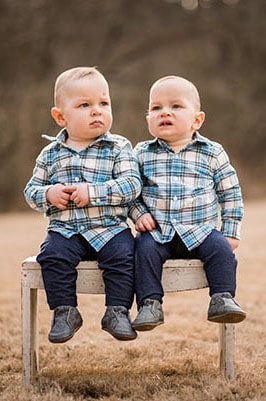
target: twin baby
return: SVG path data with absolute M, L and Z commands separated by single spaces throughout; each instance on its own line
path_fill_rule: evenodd
M 199 131 L 206 117 L 201 108 L 199 92 L 191 82 L 178 76 L 166 76 L 156 81 L 151 87 L 147 117 L 148 126 L 152 139 L 138 144 L 133 151 L 130 142 L 125 138 L 110 132 L 113 119 L 108 83 L 103 75 L 95 67 L 78 67 L 66 71 L 59 75 L 55 83 L 52 116 L 61 129 L 56 137 L 46 137 L 50 142 L 37 157 L 33 174 L 24 191 L 27 202 L 32 208 L 45 213 L 49 220 L 47 234 L 36 260 L 40 263 L 48 304 L 53 313 L 51 329 L 48 337 L 50 342 L 61 343 L 69 340 L 82 325 L 82 318 L 77 306 L 76 283 L 77 276 L 76 267 L 81 260 L 96 260 L 102 272 L 105 286 L 105 301 L 106 309 L 101 321 L 102 328 L 118 340 L 134 340 L 138 331 L 150 330 L 165 322 L 162 306 L 164 293 L 161 281 L 163 265 L 166 259 L 191 258 L 201 259 L 209 285 L 210 301 L 207 320 L 220 323 L 237 323 L 245 319 L 246 314 L 235 301 L 237 261 L 234 252 L 239 244 L 241 219 L 243 215 L 243 205 L 241 191 L 237 175 L 221 145 L 201 135 Z M 138 314 L 132 322 L 129 313 L 136 295 Z M 135 239 L 128 224 L 128 217 L 134 221 L 137 234 Z M 217 229 L 218 214 L 221 218 L 221 228 Z

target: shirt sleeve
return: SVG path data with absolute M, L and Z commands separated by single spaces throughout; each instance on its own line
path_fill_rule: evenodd
M 146 213 L 150 213 L 149 209 L 145 206 L 144 201 L 143 203 L 141 196 L 133 201 L 129 208 L 129 217 L 133 220 L 134 224 L 142 215 Z
M 150 213 L 150 211 L 143 200 L 142 196 L 140 193 L 139 197 L 134 200 L 130 205 L 128 215 L 129 213 L 129 218 L 135 223 L 142 215 L 146 213 Z M 142 143 L 138 143 L 134 149 L 134 154 L 136 155 L 139 165 L 142 164 L 141 160 L 141 156 L 140 156 L 142 148 Z M 141 172 L 141 167 L 140 170 Z
M 222 147 L 215 160 L 216 165 L 215 168 L 214 179 L 217 197 L 221 210 L 221 231 L 226 237 L 230 237 L 240 239 L 240 233 L 241 221 L 243 217 L 243 202 L 241 190 L 236 172 L 230 163 L 227 153 L 226 153 Z
M 88 185 L 90 197 L 90 204 L 93 206 L 102 206 L 109 205 L 116 206 L 129 204 L 141 193 L 141 181 L 137 159 L 132 150 L 131 144 L 127 141 L 121 148 L 117 154 L 114 162 L 112 175 L 114 175 L 112 179 L 105 182 L 90 183 Z
M 46 191 L 52 186 L 48 180 L 47 172 L 47 168 L 45 160 L 45 153 L 41 152 L 36 161 L 35 168 L 34 166 L 33 174 L 31 178 L 27 184 L 24 190 L 25 199 L 31 208 L 42 212 L 46 212 L 50 205 L 46 199 Z

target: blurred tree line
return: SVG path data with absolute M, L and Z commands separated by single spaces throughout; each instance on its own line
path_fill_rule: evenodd
M 0 0 L 0 32 L 1 38 L 0 69 L 0 89 L 1 93 L 0 114 L 0 211 L 22 210 L 28 208 L 23 198 L 23 189 L 32 172 L 36 156 L 46 143 L 41 134 L 56 135 L 59 129 L 50 117 L 50 109 L 53 104 L 53 86 L 56 76 L 64 70 L 79 65 L 97 66 L 106 77 L 110 84 L 114 117 L 113 132 L 127 136 L 134 143 L 149 138 L 146 125 L 145 114 L 147 108 L 149 87 L 159 77 L 170 74 L 181 75 L 193 81 L 200 91 L 203 109 L 207 114 L 201 133 L 223 144 L 238 171 L 245 197 L 262 196 L 265 192 L 265 131 L 266 123 L 264 106 L 265 102 L 266 76 L 265 72 L 266 50 L 265 42 L 266 30 L 265 20 L 266 0 L 67 0 Z

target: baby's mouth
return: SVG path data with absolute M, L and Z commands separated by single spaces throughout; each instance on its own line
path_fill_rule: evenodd
M 168 126 L 172 125 L 171 121 L 167 120 L 163 120 L 165 121 L 160 122 L 159 126 L 161 127 L 162 126 Z
M 92 126 L 101 126 L 102 124 L 102 122 L 98 120 L 96 120 L 92 122 L 89 124 Z

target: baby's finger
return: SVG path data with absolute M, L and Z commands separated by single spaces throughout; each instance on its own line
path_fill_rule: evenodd
M 142 232 L 146 231 L 146 229 L 144 225 L 141 221 L 137 221 L 135 227 L 137 231 Z
M 150 231 L 154 228 L 153 224 L 149 223 L 151 222 L 146 221 L 144 224 L 144 226 L 147 231 Z
M 66 185 L 65 187 L 64 185 L 63 192 L 70 194 L 71 194 L 76 190 L 76 186 L 72 185 Z
M 70 200 L 74 202 L 76 201 L 74 200 L 78 198 L 77 197 L 76 192 L 72 192 L 74 193 L 70 194 Z

